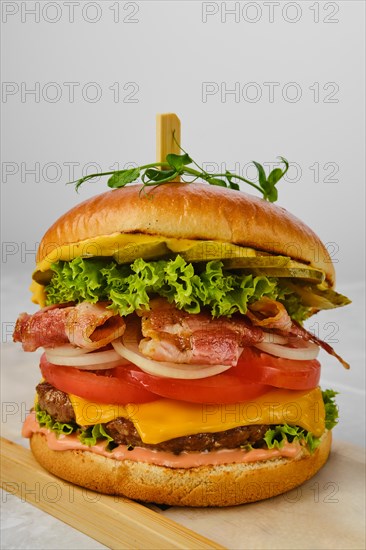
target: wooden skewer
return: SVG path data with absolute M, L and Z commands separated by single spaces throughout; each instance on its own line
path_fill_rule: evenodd
M 165 113 L 156 115 L 156 156 L 157 162 L 166 162 L 166 155 L 171 153 L 176 154 L 182 154 L 177 143 L 180 143 L 181 134 L 181 125 L 180 120 L 175 113 Z M 180 181 L 179 177 L 174 181 Z M 173 134 L 174 132 L 174 139 L 173 140 Z
M 68 524 L 112 549 L 126 548 L 163 549 L 223 549 L 222 546 L 188 529 L 150 509 L 126 498 L 104 495 L 73 485 L 54 476 L 43 469 L 33 457 L 32 453 L 23 447 L 1 437 L 1 487 L 10 494 L 19 496 L 22 502 L 26 501 Z

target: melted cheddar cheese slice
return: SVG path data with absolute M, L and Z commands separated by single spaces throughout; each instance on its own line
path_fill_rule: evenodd
M 260 397 L 243 403 L 217 405 L 209 404 L 196 404 L 177 401 L 163 398 L 146 404 L 110 405 L 96 404 L 73 395 L 69 396 L 75 412 L 77 423 L 81 425 L 91 425 L 97 423 L 106 423 L 120 416 L 127 418 L 132 421 L 143 442 L 149 444 L 156 444 L 178 437 L 201 433 L 214 433 L 238 427 L 259 424 L 273 425 L 282 424 L 295 425 L 313 433 L 317 437 L 321 436 L 325 429 L 325 411 L 320 387 L 309 391 L 298 391 L 278 389 L 273 389 Z

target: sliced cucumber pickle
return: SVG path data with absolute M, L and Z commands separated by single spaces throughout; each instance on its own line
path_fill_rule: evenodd
M 310 268 L 270 268 L 272 267 L 264 268 L 255 268 L 250 269 L 250 273 L 257 275 L 263 275 L 268 277 L 285 278 L 296 278 L 308 281 L 317 284 L 322 283 L 324 279 L 324 275 L 322 271 Z
M 251 270 L 255 268 L 262 269 L 286 269 L 291 263 L 290 258 L 283 256 L 273 256 L 268 255 L 264 256 L 248 257 L 235 258 L 227 260 L 224 259 L 222 260 L 226 269 L 239 269 L 241 270 L 250 268 Z
M 117 263 L 121 264 L 128 263 L 132 263 L 135 259 L 140 258 L 147 260 L 153 260 L 168 255 L 170 252 L 165 241 L 157 241 L 156 242 L 142 243 L 134 243 L 132 242 L 120 248 L 114 252 L 113 257 Z
M 201 262 L 215 260 L 220 260 L 237 259 L 245 261 L 255 259 L 259 257 L 270 257 L 265 253 L 260 252 L 248 247 L 243 247 L 228 243 L 213 241 L 201 241 L 195 243 L 190 246 L 177 246 L 176 243 L 172 244 L 168 242 L 168 246 L 172 251 L 180 254 L 187 262 Z
M 57 250 L 55 257 L 42 263 L 33 275 L 33 280 L 42 285 L 48 285 L 53 273 L 49 268 L 52 262 L 60 260 L 69 261 L 74 257 L 79 256 L 86 258 L 99 256 L 113 259 L 120 264 L 128 264 L 139 258 L 146 260 L 157 260 L 163 258 L 169 258 L 177 254 L 181 255 L 187 262 L 205 262 L 215 260 L 222 261 L 226 270 L 239 270 L 257 275 L 273 277 L 303 280 L 312 283 L 319 284 L 324 281 L 324 273 L 320 270 L 295 261 L 286 256 L 274 255 L 248 247 L 240 246 L 225 242 L 211 241 L 198 241 L 140 234 L 125 235 L 102 237 L 94 241 L 90 240 L 75 245 L 74 253 L 70 255 L 70 248 Z
M 293 291 L 301 297 L 301 303 L 305 306 L 321 309 L 331 309 L 344 306 L 352 302 L 345 296 L 329 288 L 325 288 L 324 285 L 313 285 L 298 283 L 296 283 L 292 280 L 284 280 L 283 282 L 287 288 Z
M 46 286 L 50 281 L 52 277 L 53 273 L 53 271 L 52 270 L 48 270 L 44 272 L 38 270 L 34 272 L 32 277 L 34 281 L 36 281 L 38 284 Z

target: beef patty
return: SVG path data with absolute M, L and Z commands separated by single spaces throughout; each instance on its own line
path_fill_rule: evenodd
M 262 446 L 264 435 L 269 427 L 268 425 L 254 425 L 235 428 L 215 433 L 202 433 L 176 438 L 153 445 L 143 443 L 133 423 L 125 418 L 119 417 L 103 425 L 104 429 L 114 440 L 115 444 L 122 444 L 135 447 L 136 446 L 179 454 L 184 451 L 193 451 L 197 452 L 239 448 L 240 446 L 249 445 Z M 74 411 L 68 395 L 46 382 L 41 382 L 36 388 L 40 408 L 45 411 L 56 421 L 64 423 L 75 423 Z

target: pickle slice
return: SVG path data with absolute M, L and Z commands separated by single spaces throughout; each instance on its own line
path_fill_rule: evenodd
M 51 279 L 53 274 L 53 272 L 50 268 L 49 270 L 43 272 L 39 270 L 35 271 L 32 276 L 32 279 L 36 282 L 41 285 L 47 286 Z
M 130 243 L 118 249 L 114 252 L 113 257 L 117 263 L 121 264 L 128 263 L 132 263 L 135 259 L 140 258 L 145 259 L 143 260 L 157 259 L 170 253 L 165 241 L 155 241 L 157 242 L 141 243 Z
M 293 291 L 301 297 L 301 301 L 304 306 L 312 307 L 318 309 L 331 309 L 344 306 L 350 304 L 351 300 L 345 296 L 329 288 L 325 288 L 320 285 L 312 285 L 297 283 L 290 280 L 283 281 L 287 289 L 288 288 Z
M 320 270 L 295 261 L 283 256 L 264 256 L 266 257 L 248 258 L 237 258 L 225 261 L 224 262 L 225 269 L 239 269 L 245 272 L 248 271 L 255 275 L 261 275 L 269 277 L 288 278 L 297 278 L 306 280 L 318 284 L 322 283 L 325 278 L 324 272 Z
M 259 256 L 254 257 L 245 257 L 235 258 L 227 260 L 222 259 L 225 269 L 239 269 L 241 270 L 250 268 L 251 270 L 256 268 L 261 269 L 285 269 L 291 264 L 291 260 L 289 257 L 281 256 L 272 256 L 268 255 L 264 256 Z
M 247 260 L 252 260 L 258 257 L 270 257 L 270 255 L 264 252 L 259 252 L 252 248 L 239 246 L 229 243 L 214 241 L 201 241 L 195 242 L 182 240 L 182 243 L 176 242 L 167 242 L 169 248 L 172 252 L 179 253 L 187 262 L 199 262 L 215 260 L 239 259 L 244 261 Z
M 253 267 L 255 268 L 250 269 L 250 273 L 258 276 L 263 275 L 268 277 L 285 278 L 297 278 L 301 279 L 317 284 L 322 283 L 324 279 L 324 274 L 322 271 L 310 268 L 283 268 L 269 267 L 259 268 Z

